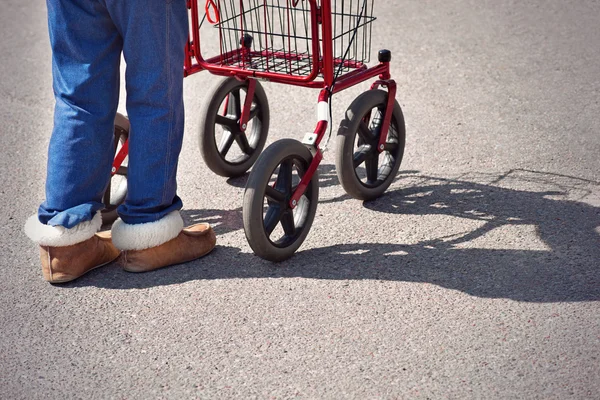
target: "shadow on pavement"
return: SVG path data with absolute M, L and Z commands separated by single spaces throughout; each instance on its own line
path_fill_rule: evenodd
M 480 221 L 477 228 L 457 235 L 427 240 L 414 244 L 369 243 L 337 245 L 300 251 L 290 260 L 275 265 L 234 247 L 220 246 L 210 255 L 197 261 L 145 274 L 127 274 L 114 265 L 91 273 L 64 287 L 93 286 L 115 289 L 146 288 L 155 286 L 176 284 L 193 280 L 245 278 L 276 278 L 301 277 L 313 279 L 356 280 L 366 279 L 430 283 L 479 297 L 502 298 L 531 302 L 591 301 L 600 299 L 600 208 L 575 200 L 555 199 L 576 192 L 585 194 L 585 187 L 600 185 L 596 182 L 584 181 L 579 187 L 558 182 L 577 178 L 526 171 L 529 175 L 524 183 L 532 187 L 546 185 L 559 190 L 524 191 L 500 187 L 511 179 L 524 180 L 512 172 L 503 176 L 487 177 L 487 183 L 481 183 L 481 173 L 476 182 L 466 178 L 452 179 L 413 174 L 409 177 L 410 185 L 400 190 L 392 191 L 376 201 L 364 203 L 364 207 L 375 212 L 393 215 L 445 215 Z M 469 248 L 470 242 L 500 226 L 533 225 L 546 250 Z M 216 230 L 219 235 L 242 228 L 241 208 L 234 210 L 188 210 L 183 213 L 187 224 L 203 220 L 218 224 Z
M 234 231 L 243 229 L 242 212 L 242 207 L 232 210 L 205 209 L 199 210 L 182 210 L 181 214 L 184 221 L 184 225 L 187 226 L 202 222 L 209 222 L 217 235 L 225 234 Z

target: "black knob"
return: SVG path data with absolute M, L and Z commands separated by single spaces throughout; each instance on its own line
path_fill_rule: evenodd
M 386 63 L 391 61 L 391 51 L 384 49 L 382 50 L 380 50 L 378 54 L 378 58 L 379 62 Z
M 244 34 L 243 39 L 242 37 L 239 44 L 248 49 L 251 47 L 253 40 L 252 36 L 248 34 Z

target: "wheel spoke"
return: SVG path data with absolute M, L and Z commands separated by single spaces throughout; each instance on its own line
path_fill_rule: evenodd
M 368 144 L 373 146 L 374 142 L 375 138 L 374 139 L 373 134 L 369 128 L 364 121 L 361 121 L 359 125 L 358 133 L 363 142 Z
M 276 182 L 275 188 L 279 191 L 286 194 L 292 194 L 292 173 L 293 165 L 291 159 L 287 159 L 282 162 L 280 166 L 278 176 Z
M 267 210 L 266 214 L 264 217 L 264 227 L 268 237 L 270 236 L 274 230 L 281 219 L 281 209 L 279 205 L 270 205 Z
M 269 200 L 275 201 L 280 203 L 285 201 L 285 195 L 268 184 L 265 190 L 265 194 Z
M 398 148 L 398 143 L 394 142 L 395 143 L 391 143 L 387 142 L 389 143 L 385 143 L 384 147 L 384 151 L 390 152 L 391 153 L 395 152 Z
M 252 151 L 252 149 L 248 142 L 245 132 L 244 134 L 243 132 L 236 135 L 235 136 L 235 140 L 238 145 L 243 152 L 249 156 Z
M 281 224 L 283 228 L 286 235 L 290 237 L 292 237 L 295 235 L 296 229 L 293 214 L 292 212 L 285 212 L 281 217 Z
M 217 114 L 215 120 L 216 123 L 220 125 L 228 128 L 232 128 L 236 126 L 236 121 L 230 118 L 223 116 Z
M 230 149 L 235 139 L 234 135 L 229 131 L 224 131 L 221 141 L 218 147 L 218 150 L 220 154 L 224 157 L 226 156 Z
M 236 120 L 238 120 L 241 116 L 241 108 L 240 91 L 239 87 L 231 92 L 228 105 L 228 114 L 231 114 L 235 116 Z
M 115 174 L 116 175 L 126 176 L 128 172 L 128 167 L 126 166 L 121 165 L 118 169 Z
M 363 163 L 368 157 L 370 150 L 371 152 L 371 147 L 367 145 L 363 145 L 358 148 L 358 150 L 354 153 L 353 158 L 353 164 L 355 169 Z
M 375 184 L 377 180 L 378 174 L 378 157 L 376 156 L 374 157 L 368 157 L 365 162 L 367 177 L 367 182 L 370 184 Z

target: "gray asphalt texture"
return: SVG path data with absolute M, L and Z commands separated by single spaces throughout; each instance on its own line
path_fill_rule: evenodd
M 23 224 L 43 199 L 46 156 L 53 110 L 48 36 L 43 3 L 5 0 L 0 4 L 0 198 L 2 234 L 0 240 L 0 399 L 151 398 L 232 398 L 285 399 L 504 398 L 574 399 L 599 398 L 600 387 L 600 1 L 529 0 L 376 1 L 372 51 L 388 47 L 393 53 L 392 71 L 407 124 L 406 153 L 398 178 L 382 198 L 366 203 L 347 197 L 336 177 L 334 136 L 321 166 L 321 194 L 316 219 L 307 240 L 291 260 L 275 265 L 253 256 L 242 230 L 241 207 L 245 177 L 228 181 L 211 173 L 204 165 L 197 146 L 198 120 L 214 77 L 204 72 L 185 79 L 186 135 L 178 179 L 186 224 L 204 220 L 215 224 L 219 247 L 205 259 L 146 274 L 128 274 L 112 263 L 68 285 L 54 286 L 42 281 L 37 249 L 23 234 Z M 300 139 L 315 127 L 317 91 L 265 83 L 271 109 L 270 142 L 287 137 Z M 346 108 L 370 84 L 363 84 L 334 96 L 334 127 Z

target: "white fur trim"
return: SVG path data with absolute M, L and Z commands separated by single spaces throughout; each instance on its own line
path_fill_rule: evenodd
M 136 224 L 126 224 L 120 219 L 114 222 L 112 229 L 112 242 L 119 250 L 141 250 L 158 246 L 171 240 L 178 236 L 183 229 L 184 224 L 179 211 L 174 211 L 157 221 L 148 223 Z
M 26 222 L 24 229 L 27 236 L 33 241 L 41 246 L 60 247 L 68 246 L 80 243 L 91 238 L 101 228 L 102 222 L 101 213 L 99 210 L 95 215 L 92 220 L 82 222 L 69 229 L 62 226 L 53 226 L 42 224 L 39 220 L 37 214 L 32 215 Z

